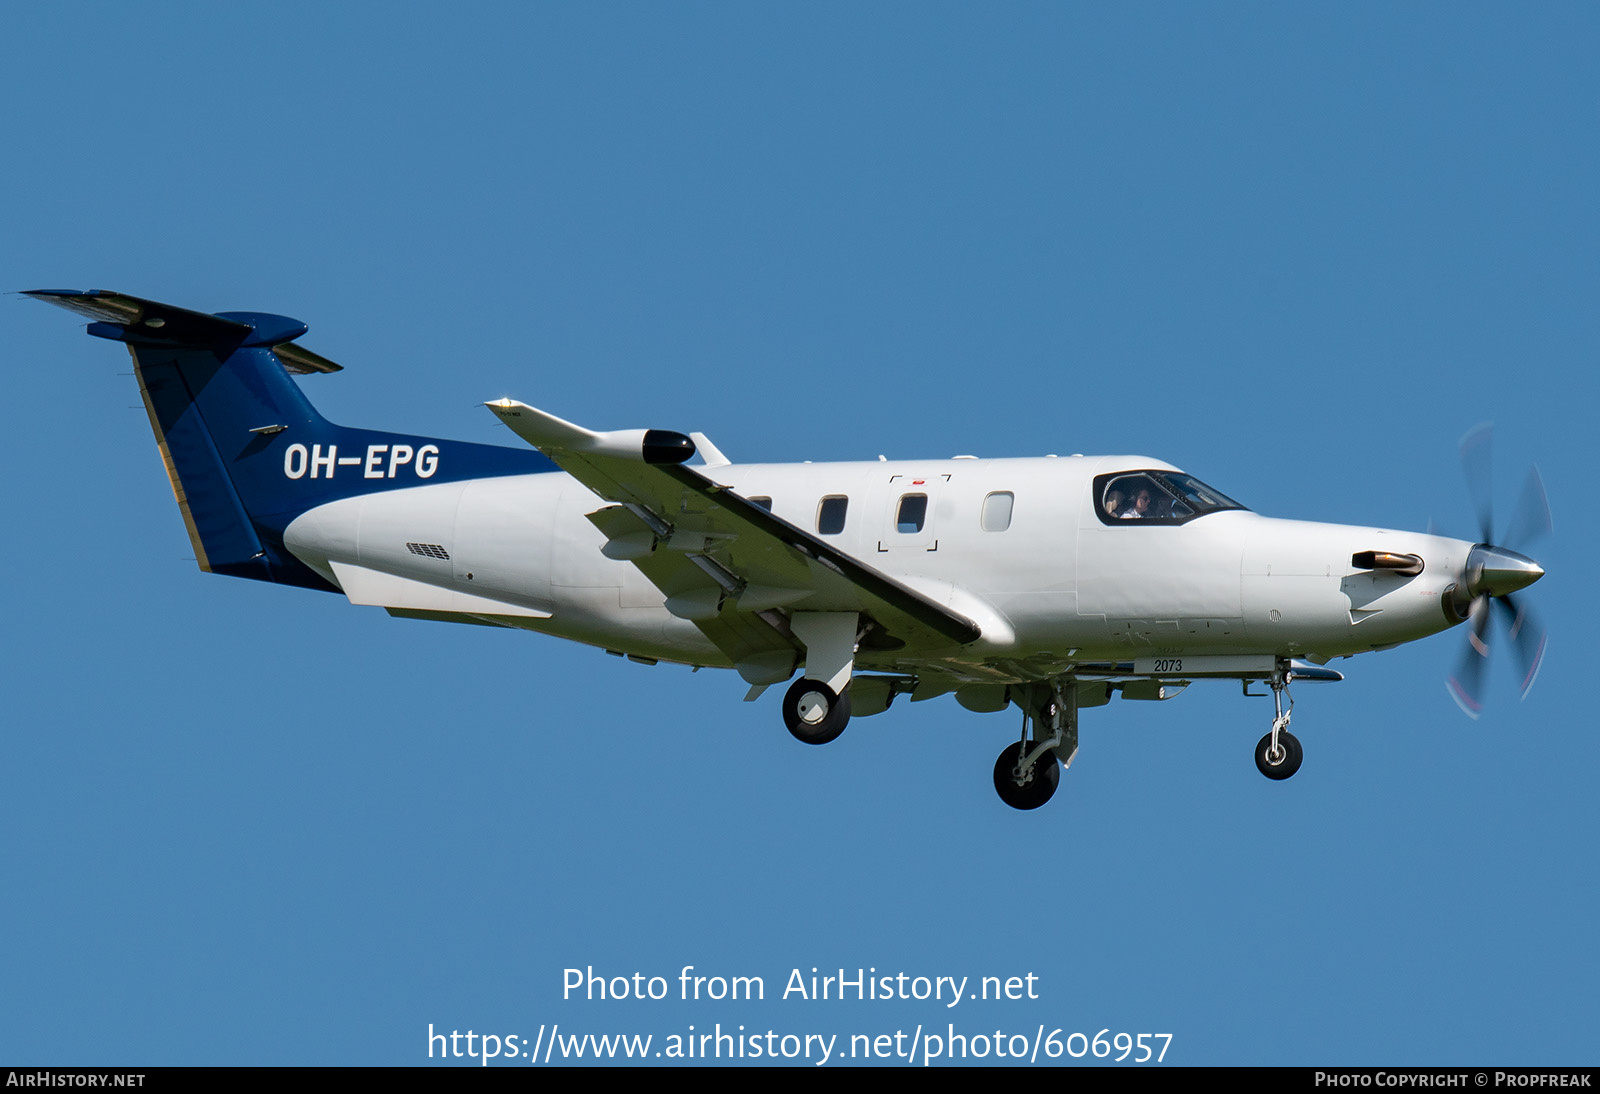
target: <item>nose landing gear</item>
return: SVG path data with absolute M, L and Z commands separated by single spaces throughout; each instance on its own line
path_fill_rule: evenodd
M 1298 771 L 1303 760 L 1303 749 L 1298 739 L 1287 731 L 1292 712 L 1293 700 L 1288 694 L 1285 674 L 1277 673 L 1269 681 L 1273 691 L 1275 714 L 1272 730 L 1259 741 L 1255 750 L 1255 761 L 1259 771 L 1269 779 L 1278 780 L 1288 779 Z M 1284 710 L 1283 699 L 1289 697 L 1289 710 Z
M 1256 747 L 1255 758 L 1258 770 L 1269 779 L 1282 780 L 1289 778 L 1299 770 L 1303 759 L 1303 749 L 1297 738 L 1286 731 L 1277 734 L 1278 740 L 1274 743 L 1274 734 L 1270 733 L 1263 737 Z

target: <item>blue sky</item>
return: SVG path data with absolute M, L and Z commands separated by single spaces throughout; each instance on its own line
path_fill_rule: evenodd
M 749 706 L 734 675 L 634 665 L 550 638 L 395 620 L 334 597 L 199 574 L 120 349 L 24 297 L 0 297 L 11 397 L 0 447 L 8 512 L 0 860 L 0 1063 L 427 1063 L 427 1030 L 671 1034 L 712 1029 L 874 1035 L 954 1024 L 957 1033 L 1166 1032 L 1173 1063 L 1516 1064 L 1594 1062 L 1596 742 L 1581 649 L 1594 618 L 1594 441 L 1600 15 L 1589 5 L 503 5 L 93 5 L 9 7 L 0 37 L 4 102 L 0 288 L 107 287 L 204 310 L 277 310 L 311 324 L 305 344 L 347 366 L 304 387 L 335 422 L 512 444 L 480 402 L 506 394 L 593 427 L 704 430 L 735 461 L 1136 451 L 1172 461 L 1267 515 L 1474 534 L 1456 441 L 1492 418 L 1502 523 L 1529 461 L 1545 473 L 1557 534 L 1533 551 L 1550 573 L 1531 593 L 1552 638 L 1538 687 L 1519 703 L 1510 658 L 1494 665 L 1483 719 L 1461 717 L 1442 686 L 1464 632 L 1341 663 L 1347 682 L 1296 690 L 1305 768 L 1286 784 L 1261 779 L 1249 756 L 1271 713 L 1226 683 L 1086 712 L 1080 756 L 1048 808 L 1018 815 L 994 797 L 989 769 L 1016 722 L 935 700 L 858 721 L 826 749 L 790 740 L 773 695 Z M 1038 1000 L 826 1003 L 779 999 L 791 969 L 1038 978 Z M 761 1003 L 563 1001 L 564 968 L 676 978 L 684 967 L 766 979 Z

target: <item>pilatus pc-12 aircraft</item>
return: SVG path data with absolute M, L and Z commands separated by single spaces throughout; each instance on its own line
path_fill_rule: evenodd
M 1469 621 L 1468 645 L 1448 687 L 1468 714 L 1480 708 L 1491 613 L 1503 614 L 1528 688 L 1543 656 L 1545 635 L 1512 596 L 1544 574 L 1531 558 L 1492 541 L 1485 432 L 1470 433 L 1463 450 L 1478 497 L 1481 543 L 1421 533 L 1265 518 L 1171 464 L 1142 456 L 896 461 L 791 465 L 733 463 L 702 435 L 652 429 L 595 432 L 507 398 L 486 405 L 527 447 L 503 447 L 337 426 L 320 417 L 291 376 L 341 368 L 296 343 L 308 326 L 283 316 L 248 312 L 204 314 L 108 291 L 33 290 L 29 295 L 89 317 L 88 334 L 127 344 L 156 439 L 201 570 L 334 592 L 397 616 L 528 629 L 583 642 L 640 662 L 733 668 L 752 686 L 747 698 L 793 679 L 782 701 L 783 721 L 798 740 L 817 745 L 837 739 L 851 717 L 880 713 L 900 694 L 916 701 L 951 693 L 970 711 L 1023 710 L 1023 732 L 997 758 L 994 785 L 1007 805 L 1030 810 L 1049 800 L 1078 747 L 1078 712 L 1111 700 L 1168 700 L 1199 679 L 1231 679 L 1270 688 L 1276 714 L 1254 757 L 1266 777 L 1285 780 L 1301 766 L 1302 746 L 1289 732 L 1291 680 L 1339 680 L 1326 661 L 1399 645 Z M 1536 472 L 1505 542 L 1521 546 L 1551 524 Z

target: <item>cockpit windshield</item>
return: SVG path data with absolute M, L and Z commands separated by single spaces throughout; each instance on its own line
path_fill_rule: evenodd
M 1103 524 L 1116 525 L 1138 521 L 1169 525 L 1178 525 L 1213 512 L 1225 510 L 1242 510 L 1246 507 L 1189 475 L 1174 471 L 1140 470 L 1098 476 L 1094 481 L 1098 515 Z

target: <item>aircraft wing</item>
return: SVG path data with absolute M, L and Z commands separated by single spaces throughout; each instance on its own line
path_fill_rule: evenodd
M 512 399 L 485 404 L 510 428 L 604 500 L 615 503 L 589 515 L 606 537 L 605 555 L 633 562 L 666 597 L 669 612 L 692 621 L 742 668 L 765 655 L 775 666 L 796 648 L 784 611 L 859 613 L 870 626 L 861 648 L 916 651 L 953 648 L 975 641 L 982 631 L 975 623 L 685 465 L 696 449 L 688 436 L 657 429 L 595 433 Z

